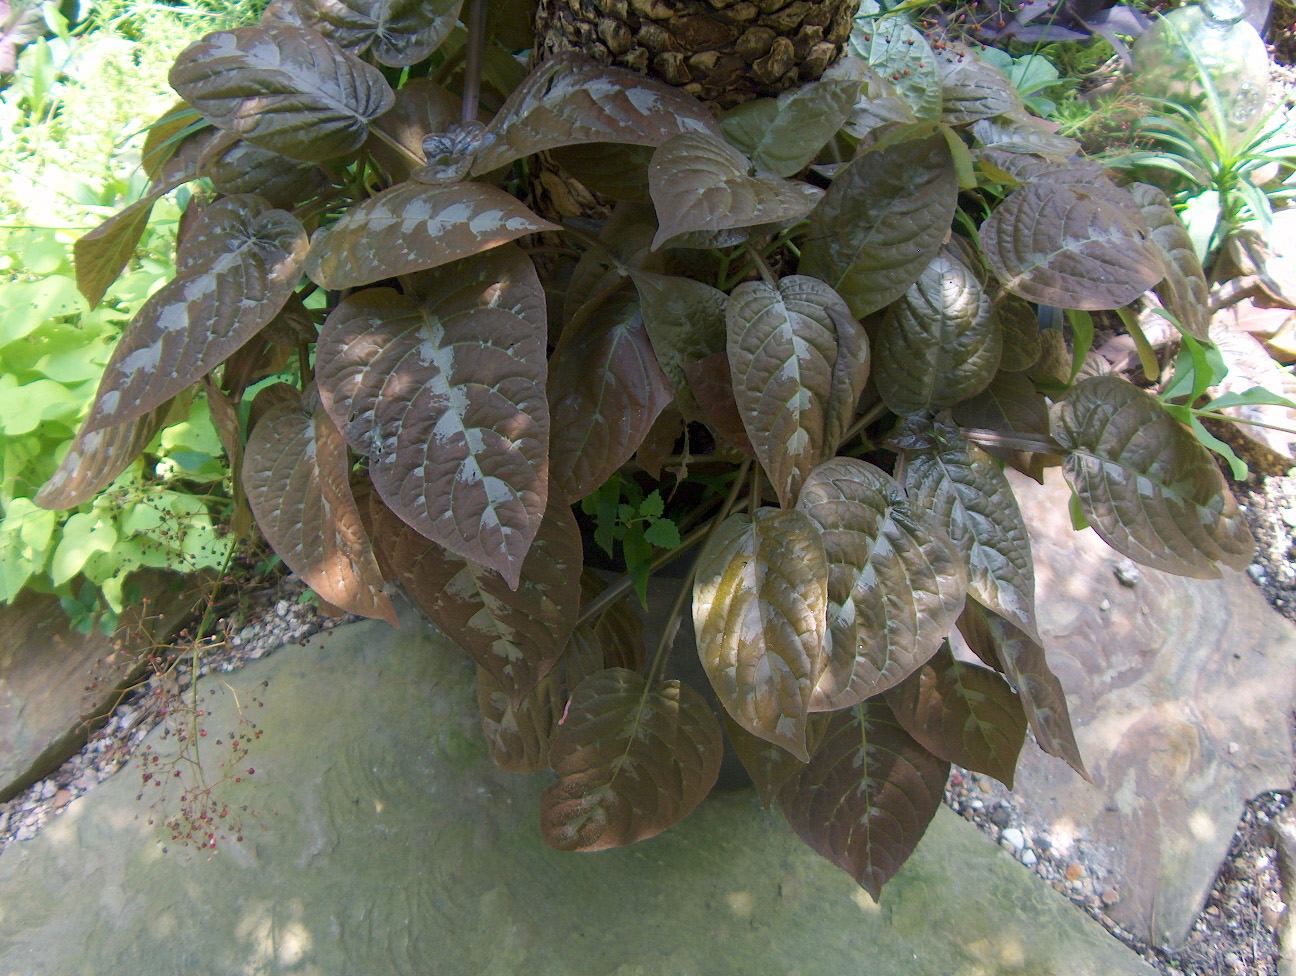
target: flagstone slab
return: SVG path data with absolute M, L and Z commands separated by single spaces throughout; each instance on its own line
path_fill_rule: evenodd
M 1087 784 L 1063 763 L 1034 749 L 1026 749 L 1016 777 L 1014 803 L 1039 835 L 1086 838 L 1103 852 L 1118 883 L 1120 899 L 1107 914 L 1138 937 L 1170 948 L 1182 945 L 1224 858 L 1246 800 L 1269 789 L 1289 789 L 1293 780 L 1291 713 L 1296 697 L 1296 627 L 1272 610 L 1246 574 L 1229 572 L 1219 580 L 1186 579 L 1128 563 L 1090 529 L 1074 532 L 1068 514 L 1069 491 L 1058 469 L 1049 470 L 1044 487 L 1009 471 L 1030 533 L 1036 567 L 1038 619 L 1049 662 L 1064 686 L 1079 746 L 1094 783 Z
M 235 700 L 250 709 L 264 734 L 245 761 L 256 773 L 221 789 L 236 808 L 245 804 L 264 824 L 213 855 L 164 848 L 139 800 L 140 775 L 122 772 L 72 804 L 33 841 L 12 845 L 0 858 L 0 973 L 30 976 L 71 973 L 224 974 L 543 976 L 997 976 L 1151 976 L 1145 963 L 968 824 L 943 809 L 916 854 L 874 905 L 852 880 L 805 848 L 775 814 L 762 812 L 751 790 L 718 793 L 668 833 L 624 850 L 582 855 L 552 852 L 540 842 L 536 800 L 546 776 L 511 777 L 492 766 L 475 723 L 470 667 L 461 652 L 403 610 L 401 631 L 372 620 L 347 626 L 203 684 L 207 743 L 238 721 Z

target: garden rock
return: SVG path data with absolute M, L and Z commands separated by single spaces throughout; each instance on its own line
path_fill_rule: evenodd
M 544 848 L 537 823 L 537 795 L 546 778 L 505 775 L 492 766 L 476 725 L 471 667 L 461 653 L 404 609 L 399 632 L 375 620 L 351 625 L 201 683 L 210 764 L 222 755 L 212 739 L 239 721 L 236 703 L 265 702 L 250 717 L 263 733 L 245 760 L 256 773 L 221 787 L 234 810 L 246 804 L 244 840 L 207 851 L 180 848 L 147 825 L 139 772 L 124 771 L 68 805 L 33 841 L 12 845 L 0 858 L 0 972 L 31 976 L 73 972 L 374 974 L 652 976 L 903 974 L 907 976 L 1028 973 L 1073 976 L 1147 976 L 1152 970 L 1036 877 L 982 840 L 974 826 L 943 809 L 913 857 L 874 904 L 847 876 L 812 853 L 746 789 L 716 793 L 677 828 L 630 848 L 578 856 Z

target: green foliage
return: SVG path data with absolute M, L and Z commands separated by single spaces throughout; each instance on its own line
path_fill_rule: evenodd
M 253 514 L 274 549 L 329 605 L 394 621 L 384 583 L 394 579 L 477 662 L 483 727 L 501 767 L 558 773 L 540 800 L 544 840 L 560 850 L 597 850 L 653 836 L 689 813 L 716 781 L 722 725 L 696 692 L 666 677 L 673 634 L 690 601 L 699 654 L 740 757 L 804 839 L 876 895 L 924 833 L 952 761 L 1010 779 L 1025 734 L 1084 774 L 1062 691 L 1037 632 L 1031 545 L 1003 462 L 1032 475 L 1059 462 L 1075 491 L 1078 513 L 1121 553 L 1171 571 L 1208 576 L 1247 565 L 1251 541 L 1221 474 L 1170 403 L 1118 376 L 1085 370 L 1095 310 L 1127 309 L 1153 291 L 1190 337 L 1205 330 L 1184 311 L 1205 281 L 1182 227 L 1155 190 L 1123 189 L 1024 106 L 1056 79 L 1038 58 L 1012 61 L 1017 83 L 966 48 L 929 46 L 901 11 L 865 11 L 850 40 L 854 54 L 821 81 L 716 118 L 708 107 L 660 81 L 563 52 L 518 78 L 517 64 L 463 80 L 495 108 L 489 126 L 448 87 L 481 50 L 462 51 L 458 4 L 293 2 L 272 5 L 260 24 L 213 34 L 180 53 L 169 77 L 202 122 L 156 142 L 152 191 L 208 178 L 219 197 L 183 226 L 175 278 L 141 304 L 113 351 L 70 460 L 36 499 L 54 507 L 130 467 L 173 400 L 201 387 Z M 614 201 L 607 220 L 560 223 L 523 202 L 545 152 Z M 702 544 L 653 655 L 648 655 L 625 604 L 653 568 Z M 134 246 L 131 213 L 83 239 L 82 287 L 94 295 Z M 584 532 L 625 562 L 626 576 L 608 587 L 584 577 Z M 942 650 L 956 626 L 987 668 L 972 668 Z M 111 550 L 112 538 L 78 522 L 77 551 Z M 177 464 L 195 447 L 194 427 L 168 441 Z M 294 358 L 301 376 L 271 383 Z M 856 829 L 885 816 L 894 832 Z M 1044 314 L 1068 324 L 1062 329 L 1037 330 Z

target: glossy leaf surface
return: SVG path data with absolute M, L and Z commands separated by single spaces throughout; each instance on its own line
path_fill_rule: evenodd
M 342 48 L 361 58 L 368 56 L 381 64 L 396 67 L 412 65 L 427 58 L 438 47 L 455 26 L 462 0 L 296 0 L 296 8 L 304 26 L 312 28 Z

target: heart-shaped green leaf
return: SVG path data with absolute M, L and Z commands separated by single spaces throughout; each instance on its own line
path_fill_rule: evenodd
M 1210 322 L 1210 291 L 1191 239 L 1185 227 L 1165 193 L 1157 187 L 1137 182 L 1126 187 L 1140 209 L 1149 229 L 1149 238 L 1163 253 L 1165 261 L 1165 278 L 1153 288 L 1163 305 L 1174 317 L 1179 327 L 1187 334 L 1200 341 L 1207 341 Z
M 475 175 L 486 173 L 531 154 L 564 146 L 589 143 L 620 143 L 656 147 L 674 135 L 686 132 L 719 134 L 719 127 L 704 105 L 677 88 L 638 72 L 604 65 L 573 52 L 562 52 L 540 64 L 508 98 L 487 129 L 494 143 L 478 153 L 472 169 Z
M 993 777 L 1012 789 L 1017 760 L 1025 739 L 1027 716 L 1011 686 L 995 671 L 957 661 L 945 643 L 934 656 L 906 680 L 886 693 L 886 701 L 897 721 L 929 752 L 941 759 Z
M 826 456 L 834 455 L 869 375 L 868 339 L 842 299 L 822 281 L 802 274 L 781 278 L 776 288 L 761 281 L 745 282 L 733 290 L 727 308 L 728 353 L 735 397 L 750 440 L 783 506 L 791 508 L 806 476 Z
M 833 714 L 818 750 L 804 769 L 785 783 L 779 794 L 779 804 L 790 825 L 808 846 L 851 875 L 876 901 L 884 885 L 910 857 L 940 805 L 950 765 L 924 749 L 898 724 L 883 700 L 874 699 Z
M 1033 636 L 1036 632 L 1034 571 L 1030 543 L 1021 512 L 1008 481 L 993 458 L 949 426 L 937 425 L 935 447 L 909 457 L 904 480 L 912 505 L 934 514 L 948 529 L 952 540 L 962 553 L 968 568 L 968 590 L 977 600 L 1008 617 Z
M 639 674 L 620 668 L 611 668 L 587 677 L 575 690 L 550 750 L 550 762 L 559 779 L 541 793 L 541 829 L 546 844 L 563 851 L 594 851 L 623 846 L 650 838 L 687 816 L 708 793 L 718 777 L 723 748 L 721 730 L 713 713 L 699 694 L 674 679 L 649 686 Z
M 120 424 L 148 413 L 200 379 L 250 339 L 274 317 L 297 286 L 306 249 L 306 233 L 294 216 L 251 194 L 222 198 L 204 209 L 192 233 L 185 238 L 185 260 L 177 259 L 177 277 L 154 294 L 141 308 L 120 339 L 106 368 L 86 426 L 87 431 Z
M 549 385 L 553 431 L 551 455 L 552 489 L 555 495 L 574 502 L 595 490 L 636 452 L 657 417 L 673 399 L 670 382 L 656 359 L 633 285 L 628 282 L 592 313 L 578 329 L 568 329 L 554 354 Z
M 560 229 L 540 218 L 500 188 L 480 183 L 425 184 L 406 183 L 390 188 L 356 206 L 312 242 L 305 268 L 307 274 L 325 289 L 340 290 L 443 265 L 480 253 L 528 234 Z
M 1172 573 L 1199 578 L 1218 578 L 1224 568 L 1243 570 L 1251 560 L 1255 545 L 1244 518 L 1208 451 L 1152 397 L 1115 374 L 1081 380 L 1055 408 L 1052 420 L 1053 435 L 1065 450 L 1064 470 L 1087 521 L 1107 543 L 1131 559 Z
M 812 520 L 801 511 L 761 508 L 753 518 L 745 514 L 730 515 L 699 556 L 693 594 L 693 613 L 699 656 L 721 703 L 744 729 L 783 748 L 804 761 L 808 759 L 806 728 L 813 690 L 824 667 L 828 568 L 820 535 Z
M 278 402 L 263 415 L 250 435 L 244 457 L 243 483 L 249 505 L 263 534 L 287 566 L 300 576 L 322 599 L 345 610 L 398 625 L 394 609 L 383 591 L 383 580 L 349 485 L 350 464 L 344 439 L 321 407 L 310 408 L 308 396 L 296 401 Z
M 656 149 L 649 166 L 649 187 L 660 225 L 652 245 L 655 250 L 675 236 L 696 231 L 714 232 L 772 224 L 793 223 L 809 215 L 824 192 L 806 183 L 749 175 L 750 164 L 746 157 L 719 137 L 705 132 L 686 132 L 666 140 Z
M 828 563 L 827 664 L 816 686 L 810 708 L 816 712 L 848 707 L 900 683 L 935 652 L 954 624 L 963 605 L 968 577 L 959 553 L 941 523 L 921 507 L 910 505 L 897 481 L 871 464 L 844 456 L 826 462 L 812 472 L 801 491 L 796 507 L 810 516 L 821 533 Z
M 991 302 L 975 273 L 946 247 L 936 256 L 904 294 L 888 308 L 877 333 L 875 381 L 882 399 L 895 414 L 945 409 L 984 390 L 998 369 L 1002 352 L 1002 337 L 991 311 Z
M 384 65 L 401 67 L 415 64 L 431 55 L 445 39 L 456 24 L 462 0 L 295 0 L 296 10 L 303 23 L 359 58 L 369 57 Z
M 369 122 L 392 107 L 394 96 L 380 71 L 344 51 L 314 31 L 280 22 L 211 33 L 182 52 L 168 74 L 172 87 L 208 121 L 252 143 L 293 158 L 311 162 L 335 158 L 356 150 L 366 139 Z
M 1161 249 L 1147 238 L 1147 224 L 1127 191 L 1102 183 L 1079 185 L 1043 181 L 1026 185 L 1013 192 L 980 227 L 981 246 L 987 262 L 1006 289 L 1032 302 L 1080 310 L 1114 309 L 1124 306 L 1161 281 L 1166 271 Z
M 471 260 L 437 269 L 418 278 L 422 298 L 384 288 L 359 291 L 341 302 L 325 322 L 317 345 L 316 372 L 323 402 L 355 450 L 370 457 L 370 475 L 381 498 L 418 531 L 458 555 L 499 572 L 513 587 L 545 509 L 548 492 L 549 409 L 546 394 L 544 293 L 529 258 L 514 248 L 498 248 Z
M 811 217 L 810 231 L 802 251 L 801 272 L 820 278 L 840 293 L 858 319 L 884 307 L 904 293 L 933 258 L 949 230 L 957 202 L 958 184 L 952 157 L 944 137 L 938 136 L 860 155 L 838 174 Z

